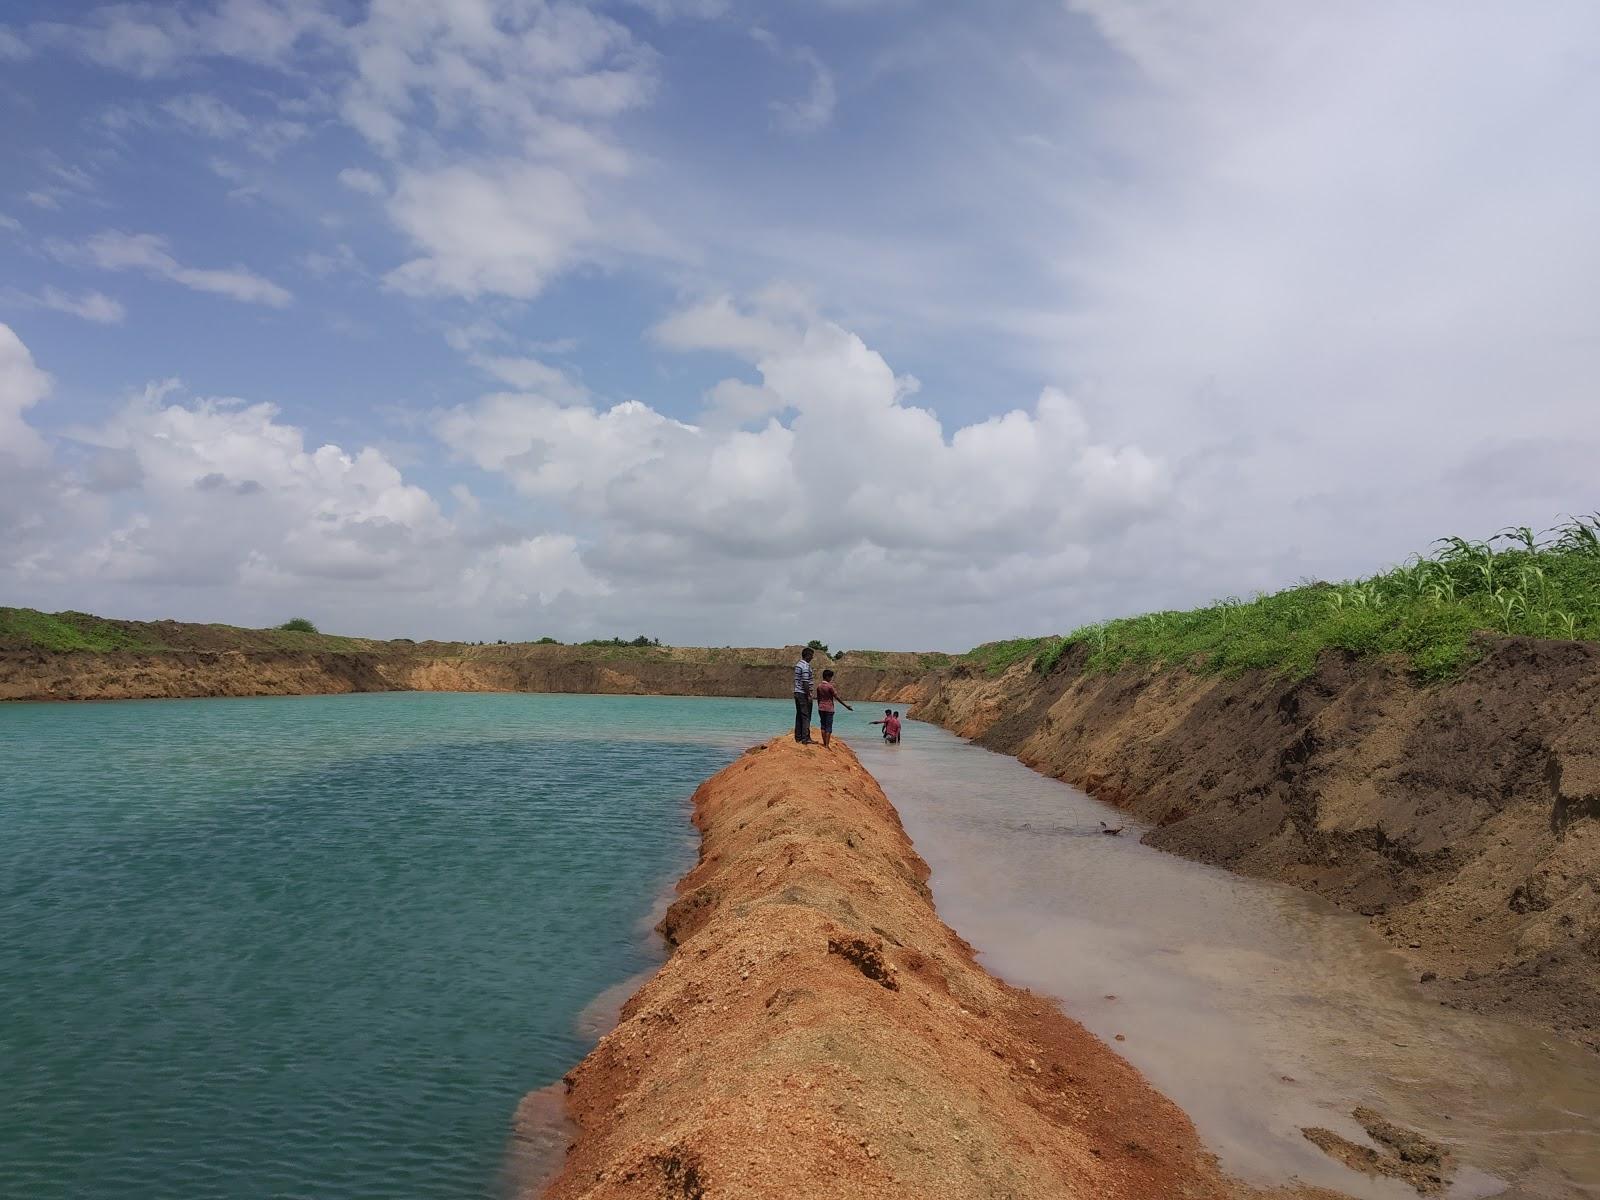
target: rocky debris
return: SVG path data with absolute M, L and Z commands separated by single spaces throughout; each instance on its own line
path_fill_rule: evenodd
M 1351 1113 L 1377 1146 L 1363 1146 L 1323 1127 L 1306 1127 L 1302 1134 L 1331 1157 L 1349 1167 L 1369 1175 L 1393 1178 L 1410 1185 L 1421 1195 L 1434 1196 L 1444 1193 L 1448 1180 L 1449 1156 L 1443 1148 L 1420 1134 L 1392 1122 L 1370 1108 L 1358 1107 Z
M 865 977 L 878 983 L 890 990 L 899 990 L 894 969 L 883 957 L 881 941 L 874 944 L 859 938 L 829 938 L 828 943 L 828 952 L 842 957 L 854 965 Z

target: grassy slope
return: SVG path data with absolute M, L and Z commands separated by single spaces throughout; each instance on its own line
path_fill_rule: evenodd
M 1090 669 L 1111 670 L 1126 664 L 1158 664 L 1226 674 L 1259 667 L 1298 676 L 1310 674 L 1322 650 L 1337 649 L 1363 656 L 1401 655 L 1421 679 L 1447 678 L 1478 656 L 1477 635 L 1483 632 L 1571 640 L 1600 640 L 1600 515 L 1573 521 L 1539 537 L 1525 529 L 1504 531 L 1485 543 L 1441 538 L 1437 552 L 1365 579 L 1336 584 L 1311 583 L 1249 600 L 1227 599 L 1197 610 L 1157 612 L 1085 626 L 1064 637 L 1022 639 L 986 644 L 967 654 L 966 660 L 994 675 L 1027 658 L 1038 671 L 1049 671 L 1071 646 L 1087 646 Z
M 280 629 L 249 629 L 219 624 L 123 621 L 74 612 L 49 614 L 30 609 L 0 607 L 0 651 L 95 652 L 130 651 L 147 653 L 240 651 L 245 652 L 295 651 L 315 653 L 390 652 L 422 651 L 432 654 L 487 656 L 533 652 L 574 658 L 625 661 L 649 660 L 736 663 L 749 666 L 786 666 L 792 659 L 791 649 L 775 648 L 639 646 L 610 639 L 574 645 L 535 642 L 494 644 L 390 642 Z M 851 662 L 886 669 L 932 669 L 954 661 L 950 655 L 857 650 L 839 656 Z

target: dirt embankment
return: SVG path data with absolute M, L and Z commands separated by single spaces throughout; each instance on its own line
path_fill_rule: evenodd
M 702 836 L 700 857 L 659 928 L 674 948 L 664 967 L 624 1006 L 620 1023 L 566 1078 L 565 1107 L 578 1132 L 554 1181 L 526 1193 L 561 1200 L 655 1197 L 879 1197 L 912 1198 L 1215 1197 L 1250 1194 L 1221 1178 L 1184 1115 L 1120 1058 L 1041 998 L 999 982 L 974 964 L 972 950 L 937 918 L 925 882 L 928 874 L 879 786 L 840 742 L 831 753 L 781 739 L 755 749 L 703 785 L 694 796 L 694 818 Z M 530 1096 L 519 1116 L 525 1137 L 539 1139 L 550 1090 Z
M 1192 858 L 1309 889 L 1362 914 L 1417 963 L 1418 974 L 1443 1002 L 1548 1027 L 1600 1050 L 1600 645 L 1505 638 L 1453 683 L 1422 687 L 1393 665 L 1326 656 L 1313 677 L 1297 682 L 1260 672 L 1229 679 L 1154 669 L 1085 674 L 1082 656 L 1069 654 L 1048 677 L 1020 665 L 996 679 L 957 670 L 932 679 L 917 713 L 1150 821 L 1145 842 Z
M 90 651 L 0 650 L 0 700 L 88 700 L 310 694 L 410 690 L 437 691 L 506 691 L 747 697 L 783 695 L 798 647 L 765 649 L 660 647 L 624 648 L 526 644 L 472 646 L 450 643 L 389 643 L 364 641 L 342 648 L 202 648 L 206 626 L 177 626 L 196 646 L 174 649 Z M 867 700 L 899 700 L 924 673 L 917 656 L 880 654 L 876 663 L 846 659 L 836 665 L 846 695 Z

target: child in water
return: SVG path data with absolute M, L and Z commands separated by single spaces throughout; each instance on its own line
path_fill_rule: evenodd
M 843 704 L 845 708 L 853 711 L 853 707 L 843 701 L 832 681 L 835 673 L 832 669 L 823 670 L 822 681 L 816 686 L 816 692 L 823 748 L 829 748 L 835 713 L 835 703 Z
M 900 718 L 898 712 L 886 708 L 884 718 L 869 723 L 882 726 L 882 735 L 885 742 L 889 744 L 896 744 L 900 740 L 901 730 Z

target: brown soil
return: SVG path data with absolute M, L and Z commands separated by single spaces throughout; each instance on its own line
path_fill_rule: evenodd
M 92 700 L 341 693 L 406 690 L 439 691 L 502 691 L 750 697 L 787 695 L 797 648 L 592 647 L 530 644 L 475 646 L 450 643 L 375 642 L 336 638 L 342 649 L 260 648 L 246 636 L 273 632 L 159 623 L 145 627 L 182 649 L 53 652 L 29 649 L 0 649 L 0 700 Z M 846 697 L 874 701 L 903 700 L 925 672 L 914 654 L 879 654 L 873 663 L 843 659 L 835 665 Z
M 694 819 L 702 835 L 700 858 L 659 927 L 674 949 L 665 966 L 624 1006 L 621 1022 L 566 1079 L 566 1108 L 578 1134 L 544 1195 L 554 1200 L 665 1197 L 1125 1198 L 1255 1196 L 1220 1175 L 1183 1114 L 1119 1057 L 1042 998 L 1003 984 L 976 966 L 971 949 L 937 918 L 925 883 L 928 874 L 881 789 L 840 741 L 830 752 L 780 739 L 753 750 L 703 785 L 694 796 Z M 534 1142 L 549 1128 L 547 1092 L 535 1094 L 519 1114 L 523 1141 Z
M 1600 645 L 1504 638 L 1454 682 L 1423 688 L 1392 663 L 1325 656 L 1315 676 L 1297 682 L 1259 671 L 1231 679 L 1158 669 L 1087 674 L 1081 656 L 1068 655 L 1047 678 L 1022 665 L 991 679 L 958 669 L 928 680 L 926 701 L 914 712 L 1092 793 L 1152 824 L 1144 841 L 1192 858 L 1306 888 L 1364 915 L 1416 963 L 1419 976 L 1446 1003 L 1553 1029 L 1600 1050 Z

